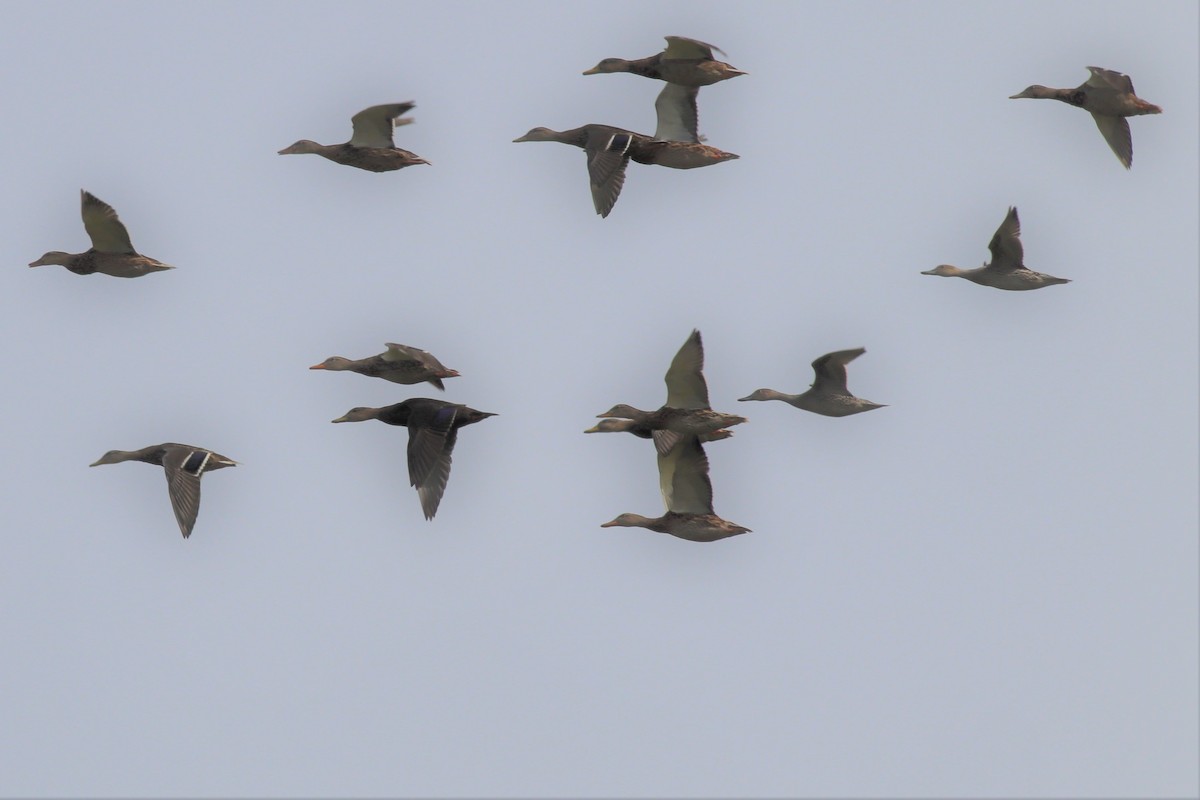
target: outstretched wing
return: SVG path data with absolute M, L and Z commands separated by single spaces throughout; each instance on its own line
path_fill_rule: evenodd
M 1127 169 L 1131 168 L 1133 152 L 1130 128 L 1127 119 L 1123 117 L 1092 113 L 1093 118 L 1099 130 L 1114 153 Z
M 667 512 L 703 514 L 713 514 L 712 490 L 707 457 L 697 437 L 688 435 L 667 454 L 657 456 L 660 476 L 660 488 Z
M 812 362 L 815 377 L 813 388 L 819 392 L 844 395 L 849 393 L 847 386 L 847 375 L 846 364 L 865 353 L 865 348 L 857 348 L 849 350 L 837 351 L 823 355 Z
M 359 112 L 352 117 L 353 134 L 349 143 L 355 147 L 378 148 L 394 148 L 393 128 L 412 120 L 401 120 L 396 119 L 416 106 L 412 101 L 404 103 L 387 104 L 370 107 Z
M 183 449 L 169 449 L 163 458 L 163 465 L 168 485 L 169 495 L 174 513 L 181 532 L 185 539 L 189 538 L 197 518 L 200 501 L 200 482 L 205 460 L 208 453 Z
M 457 432 L 453 425 L 460 407 L 449 404 L 428 413 L 415 411 L 408 422 L 409 438 L 407 454 L 410 482 L 417 490 L 426 519 L 432 519 L 438 508 L 450 475 L 452 452 L 456 442 Z
M 699 143 L 697 100 L 699 88 L 670 83 L 666 83 L 656 99 L 657 126 L 653 138 L 661 140 Z
M 112 207 L 85 190 L 81 190 L 81 208 L 83 223 L 95 250 L 108 253 L 130 254 L 135 253 L 127 230 Z
M 1089 65 L 1090 76 L 1084 85 L 1099 89 L 1113 90 L 1123 93 L 1135 94 L 1132 82 L 1128 75 L 1115 71 Z
M 602 137 L 594 141 L 589 141 L 586 147 L 590 187 L 596 212 L 606 218 L 615 205 L 623 187 L 626 167 L 630 158 L 629 151 L 633 143 L 633 134 L 626 132 L 615 132 L 610 134 L 604 133 Z
M 993 256 L 987 268 L 999 272 L 1010 272 L 1023 267 L 1023 246 L 1020 240 L 1020 225 L 1016 207 L 1010 207 L 1004 220 L 998 228 L 988 246 Z
M 702 340 L 699 330 L 694 330 L 674 357 L 665 376 L 667 391 L 667 406 L 675 408 L 690 409 L 710 409 L 710 405 L 706 381 L 703 375 L 704 357 Z
M 679 36 L 664 36 L 668 44 L 662 54 L 663 59 L 704 59 L 713 60 L 713 50 L 724 55 L 723 51 L 712 45 L 696 40 Z

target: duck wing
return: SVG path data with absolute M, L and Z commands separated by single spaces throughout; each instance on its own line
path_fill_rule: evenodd
M 621 131 L 603 134 L 590 138 L 585 149 L 588 157 L 589 183 L 596 213 L 606 218 L 616 203 L 624 184 L 626 167 L 630 158 L 630 149 L 633 144 L 633 134 Z
M 207 452 L 183 447 L 173 447 L 167 449 L 162 461 L 168 485 L 170 501 L 181 532 L 185 539 L 189 538 L 197 518 L 200 501 L 200 480 L 208 459 L 212 455 Z
M 1110 90 L 1122 93 L 1135 94 L 1132 82 L 1128 75 L 1115 71 L 1097 67 L 1091 66 L 1087 68 L 1091 73 L 1084 86 L 1099 89 Z
M 373 148 L 394 148 L 393 128 L 412 121 L 396 119 L 416 106 L 413 102 L 400 103 L 372 106 L 359 112 L 352 117 L 353 134 L 349 144 L 356 147 Z
M 454 425 L 459 409 L 458 405 L 446 404 L 440 407 L 424 406 L 414 409 L 408 421 L 409 439 L 407 454 L 410 482 L 417 490 L 425 518 L 432 519 L 436 513 L 449 478 L 453 451 L 457 436 L 457 431 Z
M 432 369 L 445 369 L 444 365 L 429 352 L 417 348 L 395 343 L 385 343 L 386 350 L 381 356 L 385 361 L 396 362 L 411 360 L 417 361 L 424 367 Z
M 667 454 L 658 456 L 660 489 L 667 512 L 682 513 L 713 514 L 711 480 L 709 474 L 709 465 L 705 452 L 697 437 L 689 435 Z
M 662 429 L 656 429 L 651 431 L 651 438 L 653 439 L 657 453 L 660 457 L 665 456 L 672 452 L 676 445 L 685 435 L 681 433 L 674 431 Z
M 723 51 L 712 45 L 686 37 L 676 36 L 665 36 L 668 45 L 660 56 L 665 59 L 713 60 L 713 51 L 726 55 Z
M 994 234 L 988 246 L 993 258 L 986 268 L 998 272 L 1009 272 L 1023 268 L 1023 246 L 1020 240 L 1020 225 L 1016 207 L 1010 207 L 1004 220 Z
M 697 99 L 699 88 L 670 83 L 666 83 L 656 99 L 657 126 L 653 137 L 660 140 L 698 143 L 700 139 L 698 132 L 698 122 Z
M 132 254 L 136 252 L 133 247 L 127 230 L 112 207 L 85 190 L 81 190 L 81 210 L 84 227 L 92 242 L 93 249 L 107 253 Z
M 850 393 L 847 387 L 847 375 L 846 364 L 865 353 L 865 348 L 856 348 L 848 350 L 837 351 L 826 354 L 813 361 L 811 365 L 815 374 L 813 388 L 819 392 L 846 395 Z
M 414 371 L 437 372 L 447 371 L 444 365 L 429 352 L 417 348 L 395 343 L 385 343 L 386 351 L 378 356 L 385 362 L 397 364 L 401 364 L 406 362 L 415 363 Z M 444 392 L 444 385 L 441 379 L 437 377 L 429 377 L 424 380 Z
M 1131 168 L 1133 149 L 1130 129 L 1127 119 L 1123 117 L 1092 113 L 1093 118 L 1099 130 L 1114 153 L 1127 169 Z
M 711 409 L 706 381 L 703 375 L 704 357 L 703 346 L 700 332 L 696 329 L 691 334 L 674 357 L 664 377 L 668 392 L 666 406 L 674 408 L 689 409 Z

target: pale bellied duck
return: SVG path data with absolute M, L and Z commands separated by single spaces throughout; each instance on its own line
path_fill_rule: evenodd
M 1012 291 L 1033 290 L 1057 284 L 1069 283 L 1070 279 L 1060 278 L 1030 270 L 1023 265 L 1023 246 L 1020 240 L 1020 226 L 1016 207 L 1010 207 L 1004 220 L 995 233 L 988 247 L 992 255 L 992 261 L 978 268 L 964 270 L 952 265 L 943 264 L 920 274 L 950 277 L 960 277 L 981 285 Z
M 879 408 L 885 406 L 855 396 L 848 390 L 846 364 L 865 353 L 865 347 L 827 353 L 811 363 L 816 377 L 809 390 L 799 394 L 787 394 L 766 388 L 756 390 L 740 401 L 755 401 L 780 400 L 800 409 L 831 417 L 843 417 Z

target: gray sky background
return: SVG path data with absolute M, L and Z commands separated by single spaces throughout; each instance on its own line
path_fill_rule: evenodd
M 0 793 L 12 795 L 259 795 L 1195 796 L 1197 792 L 1198 19 L 1196 3 L 604 3 L 601 7 L 527 3 L 6 4 L 0 44 L 4 117 L 0 341 L 8 371 L 3 429 L 5 553 L 0 562 Z M 686 172 L 630 164 L 623 196 L 606 221 L 593 214 L 582 152 L 557 144 L 511 144 L 531 127 L 606 123 L 652 133 L 658 83 L 628 75 L 580 76 L 604 56 L 650 56 L 670 33 L 715 42 L 748 75 L 700 91 L 701 132 L 741 160 Z M 707 546 L 600 524 L 623 512 L 662 513 L 652 447 L 631 437 L 580 433 L 617 401 L 654 409 L 666 397 L 661 374 L 693 326 L 703 331 L 713 406 L 751 419 L 709 450 L 717 512 L 755 533 Z M 437 390 L 305 369 L 330 355 L 369 356 L 389 340 L 426 348 L 460 372 L 443 397 L 500 415 L 463 431 L 439 516 L 426 523 L 405 475 L 405 432 L 379 424 L 329 425 L 353 405 L 384 405 Z M 1086 113 L 1058 103 L 1006 99 L 1030 84 L 1078 86 L 1092 64 L 1126 72 L 1163 115 L 1133 118 L 1134 170 L 1123 170 Z M 23 266 L 49 249 L 84 250 L 80 187 L 115 206 L 139 250 L 179 269 L 132 281 Z M 358 109 L 412 98 L 418 106 L 397 142 L 434 163 L 381 176 L 278 150 L 300 138 L 342 143 Z M 208 476 L 194 537 L 179 538 L 160 469 L 136 463 L 89 470 L 101 453 L 164 441 L 209 446 L 243 464 Z M 1009 204 L 1020 208 L 1027 265 L 1075 282 L 1026 294 L 918 274 L 941 262 L 977 267 Z M 776 404 L 735 402 L 755 388 L 806 389 L 816 355 L 863 345 L 849 388 L 889 408 L 838 420 Z

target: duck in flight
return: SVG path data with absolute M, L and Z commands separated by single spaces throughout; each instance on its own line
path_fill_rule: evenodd
M 167 482 L 169 496 L 178 525 L 184 539 L 189 538 L 197 518 L 200 500 L 200 481 L 204 473 L 221 468 L 236 466 L 238 462 L 207 449 L 176 443 L 163 443 L 133 451 L 111 450 L 90 465 L 92 467 L 129 461 L 139 461 L 163 467 Z
M 534 128 L 513 142 L 558 142 L 581 148 L 586 154 L 590 188 L 595 210 L 602 218 L 607 217 L 616 203 L 624 184 L 628 161 L 677 169 L 693 169 L 740 158 L 735 155 L 703 143 L 698 133 L 697 87 L 667 83 L 655 102 L 657 123 L 653 137 L 609 125 L 591 124 L 568 130 L 558 131 L 543 127 Z
M 409 385 L 428 382 L 441 391 L 445 389 L 442 379 L 460 376 L 458 371 L 447 368 L 430 353 L 417 348 L 395 343 L 387 343 L 385 352 L 380 354 L 361 359 L 350 359 L 334 355 L 308 369 L 315 370 L 350 371 L 370 377 L 377 377 L 400 384 Z
M 1004 220 L 996 231 L 988 247 L 992 255 L 992 261 L 978 268 L 964 270 L 952 265 L 943 264 L 920 274 L 950 277 L 960 277 L 981 285 L 1012 291 L 1034 290 L 1053 285 L 1069 283 L 1070 279 L 1061 278 L 1033 271 L 1023 265 L 1023 246 L 1020 240 L 1020 226 L 1016 207 L 1010 207 Z
M 495 415 L 494 413 L 477 411 L 464 405 L 426 398 L 414 398 L 389 406 L 380 408 L 356 407 L 331 422 L 356 422 L 375 419 L 390 425 L 407 427 L 409 435 L 407 458 L 410 483 L 417 490 L 425 518 L 432 521 L 437 511 L 447 484 L 451 468 L 451 458 L 456 442 L 458 429 Z
M 351 139 L 346 143 L 326 145 L 303 139 L 279 151 L 280 155 L 314 153 L 337 163 L 373 172 L 384 172 L 397 170 L 414 165 L 431 163 L 410 152 L 395 146 L 393 136 L 393 128 L 414 121 L 401 116 L 416 106 L 412 101 L 373 106 L 360 111 L 351 118 L 353 133 Z
M 34 267 L 45 265 L 62 265 L 73 273 L 81 275 L 100 273 L 123 278 L 134 278 L 158 271 L 168 270 L 174 267 L 138 253 L 134 250 L 127 230 L 112 207 L 85 190 L 81 190 L 81 212 L 85 229 L 92 243 L 92 247 L 83 253 L 73 254 L 60 251 L 50 251 L 27 266 Z
M 866 352 L 864 347 L 827 353 L 811 363 L 816 377 L 810 388 L 801 394 L 785 394 L 772 389 L 758 389 L 740 401 L 755 401 L 780 400 L 800 409 L 830 417 L 842 417 L 877 409 L 885 406 L 855 396 L 848 390 L 846 365 Z
M 745 417 L 713 411 L 710 405 L 707 384 L 703 374 L 704 354 L 700 331 L 694 329 L 673 359 L 664 377 L 667 388 L 667 402 L 655 411 L 644 411 L 626 404 L 619 404 L 597 417 L 625 419 L 632 423 L 625 428 L 638 435 L 638 431 L 648 431 L 654 440 L 657 452 L 666 455 L 686 435 L 706 436 L 711 440 L 725 437 L 718 435 L 719 430 L 746 422 Z
M 708 462 L 703 447 L 696 436 L 685 436 L 668 454 L 659 453 L 657 459 L 660 481 L 660 489 L 666 511 L 661 517 L 651 518 L 632 513 L 621 514 L 600 527 L 640 527 L 695 542 L 711 542 L 749 532 L 749 529 L 720 518 L 713 510 L 712 489 Z
M 1136 96 L 1130 76 L 1112 70 L 1091 66 L 1089 79 L 1075 89 L 1057 89 L 1034 84 L 1009 99 L 1055 99 L 1090 112 L 1099 130 L 1116 156 L 1127 169 L 1131 168 L 1133 151 L 1130 128 L 1126 118 L 1131 116 L 1163 113 L 1161 108 Z
M 630 60 L 618 58 L 607 58 L 581 74 L 586 75 L 606 73 L 626 72 L 649 78 L 689 87 L 701 87 L 746 74 L 726 63 L 714 59 L 713 51 L 724 54 L 719 48 L 693 39 L 679 36 L 666 36 L 667 46 L 662 52 L 645 58 Z

